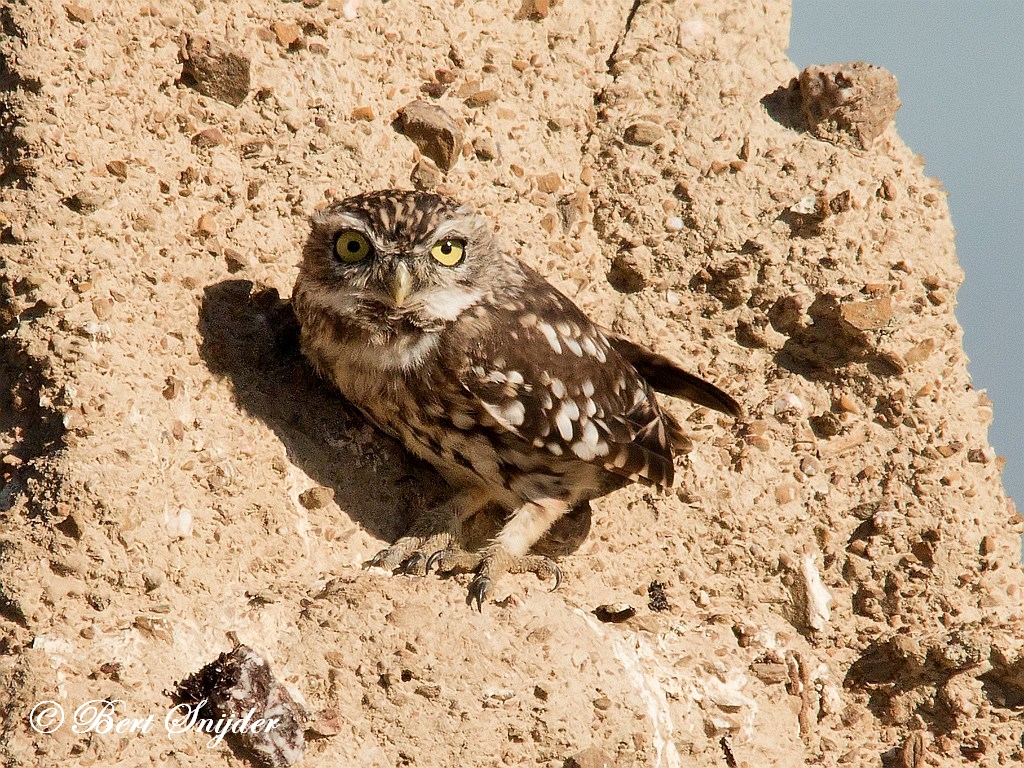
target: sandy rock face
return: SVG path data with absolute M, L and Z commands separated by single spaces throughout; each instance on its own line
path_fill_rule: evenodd
M 1020 519 L 999 483 L 1001 464 L 985 438 L 992 404 L 971 387 L 953 308 L 960 276 L 944 194 L 884 119 L 897 98 L 884 74 L 854 64 L 798 75 L 787 58 L 787 3 L 465 3 L 437 9 L 401 0 L 116 4 L 85 2 L 2 9 L 0 123 L 0 762 L 16 766 L 245 765 L 260 760 L 238 741 L 165 725 L 176 685 L 242 644 L 275 675 L 265 684 L 306 714 L 303 765 L 921 766 L 1019 763 L 1024 680 Z M 507 578 L 481 614 L 465 607 L 463 581 L 394 576 L 360 567 L 446 489 L 432 471 L 373 430 L 298 357 L 287 303 L 310 213 L 327 200 L 373 188 L 428 186 L 483 209 L 511 248 L 603 324 L 682 362 L 738 397 L 749 416 L 741 425 L 674 401 L 665 404 L 688 425 L 694 448 L 677 462 L 679 488 L 664 493 L 633 485 L 595 503 L 589 540 L 560 563 L 566 580 L 555 594 L 531 576 Z M 446 119 L 411 132 L 399 116 L 416 101 Z M 121 732 L 87 720 L 86 703 L 107 702 Z M 62 726 L 29 718 L 58 704 L 67 715 Z

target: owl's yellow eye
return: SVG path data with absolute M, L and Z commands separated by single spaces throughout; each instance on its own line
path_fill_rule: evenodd
M 372 251 L 372 247 L 365 235 L 353 230 L 345 230 L 336 235 L 334 247 L 336 256 L 345 263 L 354 263 L 364 260 Z
M 431 249 L 431 256 L 442 265 L 451 267 L 455 266 L 463 260 L 465 252 L 465 243 L 461 240 L 446 238 L 433 245 Z

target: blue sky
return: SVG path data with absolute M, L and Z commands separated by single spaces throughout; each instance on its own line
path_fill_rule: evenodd
M 793 0 L 793 19 L 789 55 L 797 67 L 862 60 L 885 67 L 898 78 L 902 106 L 895 120 L 901 136 L 912 150 L 925 158 L 927 175 L 939 178 L 948 192 L 959 260 L 966 276 L 958 294 L 957 317 L 963 327 L 970 374 L 976 389 L 986 389 L 995 403 L 995 418 L 988 437 L 998 453 L 1009 459 L 1002 478 L 1007 491 L 1024 511 L 1024 3 L 1020 0 L 849 0 L 843 3 L 820 0 Z

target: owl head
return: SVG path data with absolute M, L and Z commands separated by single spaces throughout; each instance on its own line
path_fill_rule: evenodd
M 383 323 L 406 321 L 426 330 L 451 322 L 497 288 L 507 289 L 508 262 L 497 246 L 488 221 L 472 209 L 443 196 L 428 193 L 388 190 L 359 195 L 332 204 L 313 215 L 311 233 L 305 246 L 301 277 L 307 289 L 315 289 L 339 315 L 371 328 Z

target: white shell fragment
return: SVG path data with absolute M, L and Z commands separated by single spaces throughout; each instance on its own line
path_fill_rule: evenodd
M 805 407 L 803 401 L 796 395 L 792 393 L 785 393 L 774 402 L 773 409 L 776 416 L 788 413 L 793 413 L 795 414 L 802 413 Z
M 186 508 L 182 507 L 175 513 L 165 511 L 164 527 L 169 537 L 176 540 L 191 537 L 193 530 L 193 514 Z
M 801 564 L 801 574 L 806 595 L 806 620 L 809 627 L 816 631 L 822 631 L 830 620 L 830 606 L 833 601 L 833 597 L 825 586 L 815 563 L 814 555 L 808 554 L 803 557 Z

